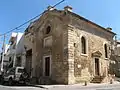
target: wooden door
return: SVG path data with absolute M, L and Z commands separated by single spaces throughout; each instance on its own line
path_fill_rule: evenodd
M 95 58 L 95 75 L 98 76 L 99 76 L 99 59 L 97 58 Z
M 50 76 L 50 57 L 45 57 L 45 74 L 43 75 L 47 76 Z

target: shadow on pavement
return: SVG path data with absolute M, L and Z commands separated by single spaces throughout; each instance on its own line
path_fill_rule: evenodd
M 24 86 L 31 87 L 35 87 L 39 88 L 48 89 L 48 88 L 38 85 L 30 84 L 23 84 L 15 83 L 15 84 L 11 86 L 16 87 L 26 87 Z M 3 83 L 5 84 L 1 84 L 4 86 L 9 86 L 8 83 Z

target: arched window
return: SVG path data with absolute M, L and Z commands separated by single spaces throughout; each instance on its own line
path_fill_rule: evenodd
M 49 34 L 51 30 L 51 27 L 49 25 L 46 29 L 46 30 L 45 34 Z
M 83 54 L 86 54 L 86 40 L 82 35 L 81 42 L 81 49 Z
M 104 44 L 105 56 L 105 58 L 108 58 L 107 48 L 107 44 Z

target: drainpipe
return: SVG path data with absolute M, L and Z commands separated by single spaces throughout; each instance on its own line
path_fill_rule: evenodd
M 4 59 L 5 49 L 5 38 L 6 38 L 4 34 L 3 46 L 2 57 L 1 68 L 1 72 L 5 71 L 3 69 L 4 64 L 3 66 L 4 63 Z

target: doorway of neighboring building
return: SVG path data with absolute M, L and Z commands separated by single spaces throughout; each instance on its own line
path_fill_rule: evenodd
M 98 76 L 100 75 L 99 70 L 99 58 L 95 58 L 95 75 Z
M 16 62 L 16 66 L 21 66 L 21 57 L 19 56 L 15 57 L 17 58 Z
M 26 63 L 25 67 L 30 76 L 31 76 L 32 64 L 32 49 L 31 49 L 27 51 L 26 54 Z
M 49 56 L 45 56 L 44 59 L 44 76 L 50 76 L 51 70 L 51 57 Z

